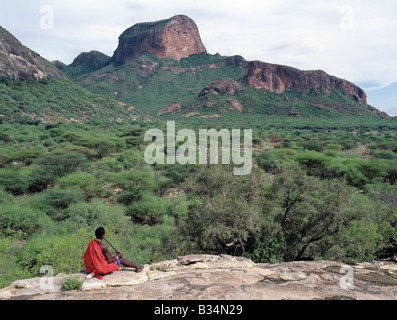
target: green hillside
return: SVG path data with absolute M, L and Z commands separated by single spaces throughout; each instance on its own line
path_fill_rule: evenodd
M 131 122 L 141 117 L 137 111 L 132 107 L 120 102 L 113 100 L 108 97 L 94 94 L 80 87 L 69 80 L 43 79 L 37 82 L 31 80 L 17 81 L 12 81 L 4 76 L 0 81 L 0 122 L 35 123 L 51 123 L 64 122 L 69 123 L 73 122 L 86 123 L 115 122 Z
M 68 66 L 64 72 L 76 83 L 91 91 L 107 95 L 113 98 L 135 106 L 150 116 L 155 116 L 161 113 L 161 118 L 169 118 L 171 113 L 172 118 L 193 117 L 200 118 L 221 117 L 227 120 L 241 118 L 242 115 L 255 118 L 259 116 L 267 118 L 285 116 L 296 118 L 330 118 L 355 116 L 381 119 L 380 113 L 374 113 L 373 109 L 359 103 L 353 99 L 336 90 L 329 94 L 318 93 L 314 91 L 307 93 L 300 93 L 291 91 L 279 94 L 264 89 L 258 90 L 248 85 L 245 80 L 247 73 L 247 62 L 240 56 L 226 57 L 202 53 L 198 55 L 193 55 L 178 62 L 170 59 L 161 59 L 148 55 L 142 56 L 125 64 L 111 63 L 95 71 L 84 71 L 81 67 Z M 213 92 L 205 95 L 201 94 L 202 90 L 214 82 L 217 86 L 221 82 L 228 87 L 236 83 L 243 89 L 236 92 Z M 166 109 L 174 104 L 178 105 L 177 109 Z

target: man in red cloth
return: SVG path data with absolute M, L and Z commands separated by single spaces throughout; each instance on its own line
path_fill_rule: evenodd
M 96 239 L 91 242 L 88 247 L 85 253 L 84 258 L 85 265 L 89 274 L 88 278 L 95 276 L 102 281 L 104 275 L 108 274 L 115 271 L 119 271 L 119 266 L 122 265 L 131 268 L 135 268 L 138 273 L 143 270 L 143 266 L 139 266 L 134 263 L 123 258 L 123 254 L 119 253 L 115 256 L 111 256 L 106 246 L 101 242 L 105 237 L 105 229 L 101 227 L 95 231 Z

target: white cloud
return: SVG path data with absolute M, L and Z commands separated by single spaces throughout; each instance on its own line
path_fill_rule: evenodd
M 81 51 L 99 50 L 111 56 L 117 47 L 118 37 L 125 29 L 138 22 L 151 21 L 167 18 L 177 14 L 186 14 L 196 21 L 201 33 L 202 39 L 209 52 L 230 55 L 238 54 L 249 60 L 257 60 L 288 65 L 303 69 L 321 69 L 333 75 L 358 83 L 372 83 L 373 87 L 384 86 L 397 82 L 397 42 L 395 34 L 397 23 L 395 16 L 397 9 L 397 1 L 393 0 L 300 0 L 167 0 L 83 0 L 32 0 L 28 1 L 4 1 L 0 14 L 1 24 L 25 44 L 50 60 L 57 59 L 69 64 Z M 54 6 L 54 30 L 40 30 L 40 8 L 44 5 Z

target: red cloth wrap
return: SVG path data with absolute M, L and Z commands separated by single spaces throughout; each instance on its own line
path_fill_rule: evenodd
M 105 275 L 115 271 L 119 271 L 119 266 L 114 263 L 109 264 L 105 258 L 99 245 L 97 241 L 93 240 L 89 245 L 85 253 L 84 258 L 84 262 L 87 269 L 88 274 L 94 272 L 97 278 L 101 280 L 104 278 L 100 275 Z

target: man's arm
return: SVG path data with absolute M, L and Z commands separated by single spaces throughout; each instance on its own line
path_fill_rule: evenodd
M 104 245 L 102 245 L 101 248 L 105 258 L 109 264 L 114 262 L 118 260 L 120 257 L 118 256 L 112 257 L 109 252 L 106 246 Z

